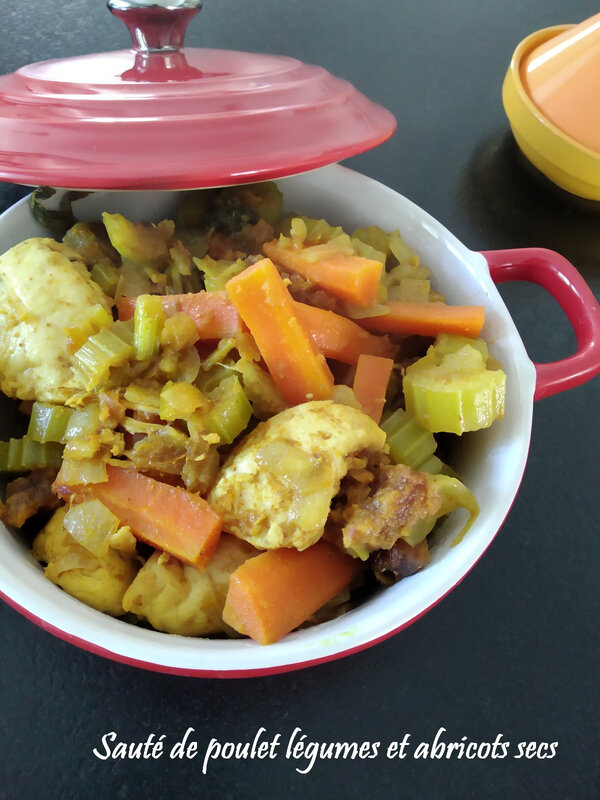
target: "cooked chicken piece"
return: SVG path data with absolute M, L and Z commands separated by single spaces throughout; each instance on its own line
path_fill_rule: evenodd
M 57 510 L 51 519 L 34 540 L 32 551 L 35 558 L 39 561 L 47 564 L 44 571 L 46 576 L 54 583 L 60 586 L 68 593 L 90 606 L 113 616 L 119 616 L 123 614 L 122 600 L 126 590 L 135 577 L 139 564 L 135 555 L 126 555 L 110 547 L 105 556 L 99 557 L 94 555 L 76 541 L 66 530 L 62 524 L 68 507 L 64 506 Z
M 48 238 L 31 238 L 17 245 L 0 257 L 0 389 L 9 396 L 27 400 L 63 402 L 81 387 L 73 376 L 68 336 L 64 329 L 77 325 L 83 313 L 93 305 L 100 304 L 109 311 L 111 304 L 98 285 L 91 280 L 87 270 L 77 253 L 65 245 Z
M 123 601 L 124 609 L 146 618 L 155 629 L 174 634 L 190 636 L 199 636 L 232 631 L 221 619 L 231 573 L 250 557 L 256 554 L 256 550 L 247 543 L 226 534 L 222 534 L 218 547 L 204 570 L 187 565 L 172 557 L 157 551 L 148 559 L 125 594 Z
M 233 452 L 224 465 L 208 499 L 210 504 L 222 518 L 224 529 L 260 548 L 294 547 L 300 550 L 307 548 L 322 536 L 332 500 L 339 490 L 341 481 L 348 471 L 364 467 L 373 459 L 378 460 L 386 447 L 386 435 L 373 420 L 358 409 L 328 401 L 312 401 L 288 409 L 260 424 Z

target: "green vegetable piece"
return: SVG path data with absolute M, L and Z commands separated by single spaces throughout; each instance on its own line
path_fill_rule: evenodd
M 104 212 L 102 218 L 111 243 L 115 249 L 125 261 L 140 265 L 167 265 L 169 258 L 169 244 L 174 232 L 174 225 L 172 221 L 165 220 L 155 225 L 147 225 L 131 222 L 121 215 Z
M 486 342 L 481 339 L 474 339 L 463 336 L 443 333 L 438 335 L 433 346 L 437 357 L 440 358 L 446 355 L 457 352 L 462 348 L 466 346 L 472 347 L 480 352 L 484 363 L 487 365 L 489 354 L 488 348 Z
M 399 264 L 409 266 L 414 269 L 419 268 L 419 258 L 415 252 L 403 239 L 399 230 L 395 230 L 390 236 L 389 247 L 391 254 L 395 257 Z M 418 278 L 418 275 L 413 276 Z M 423 276 L 428 278 L 428 275 Z
M 136 359 L 140 361 L 158 356 L 160 348 L 160 335 L 165 319 L 161 298 L 159 296 L 146 294 L 138 297 L 135 304 L 134 319 L 134 342 Z
M 90 276 L 93 281 L 97 283 L 105 294 L 111 297 L 115 296 L 119 280 L 119 272 L 112 262 L 107 259 L 95 263 L 91 269 Z
M 202 422 L 209 431 L 218 434 L 222 443 L 229 444 L 246 428 L 252 415 L 252 408 L 237 376 L 232 375 L 221 382 L 218 388 L 212 393 L 211 398 L 214 404 L 210 410 L 202 416 Z
M 89 269 L 101 262 L 118 263 L 120 258 L 110 243 L 104 227 L 101 223 L 93 223 L 80 221 L 71 226 L 62 239 L 64 243 L 76 252 Z
M 486 369 L 481 347 L 474 345 L 471 339 L 468 344 L 463 345 L 453 352 L 445 352 L 447 341 L 440 354 L 434 345 L 430 347 L 425 356 L 407 368 L 403 381 L 407 412 L 424 428 L 432 432 L 449 432 L 457 434 L 489 427 L 494 421 L 504 416 L 506 376 L 502 370 L 490 370 Z
M 254 362 L 241 357 L 234 366 L 235 371 L 241 375 L 244 391 L 252 406 L 254 416 L 261 420 L 267 419 L 271 416 L 285 409 L 286 405 L 271 375 Z
M 376 225 L 366 227 L 355 230 L 352 235 L 352 239 L 357 239 L 379 252 L 385 255 L 389 252 L 390 240 L 390 234 L 384 231 Z
M 100 420 L 100 407 L 98 403 L 92 403 L 84 407 L 72 410 L 62 439 L 67 442 L 94 434 L 99 432 L 102 426 Z
M 73 357 L 73 369 L 85 387 L 89 391 L 102 385 L 108 379 L 111 368 L 125 364 L 134 354 L 133 342 L 127 341 L 134 338 L 130 327 L 125 323 L 116 322 L 109 328 L 104 328 L 98 333 L 90 337 L 75 353 Z
M 119 320 L 115 321 L 111 327 L 112 333 L 119 338 L 126 344 L 133 348 L 134 344 L 134 319 L 130 319 L 125 321 Z
M 468 521 L 454 540 L 453 545 L 459 543 L 468 531 L 479 514 L 479 506 L 475 497 L 465 485 L 456 478 L 441 474 L 428 476 L 430 489 L 439 493 L 442 502 L 441 506 L 435 514 L 431 514 L 403 531 L 401 538 L 405 539 L 409 545 L 416 546 L 430 533 L 438 519 L 459 508 L 464 508 L 471 514 Z
M 380 427 L 385 431 L 390 450 L 390 454 L 394 462 L 404 464 L 414 469 L 420 469 L 420 465 L 434 454 L 437 446 L 435 439 L 432 433 L 422 427 L 404 409 L 399 408 L 384 421 Z
M 176 228 L 193 228 L 200 227 L 206 224 L 211 201 L 214 195 L 214 190 L 211 189 L 207 190 L 193 190 L 180 193 L 180 204 L 175 218 Z
M 270 181 L 250 185 L 245 187 L 240 187 L 244 203 L 250 207 L 258 219 L 262 218 L 267 222 L 273 226 L 277 224 L 281 216 L 283 208 L 283 195 L 275 183 Z
M 73 410 L 67 407 L 36 401 L 33 405 L 26 437 L 40 443 L 53 442 L 63 443 L 66 441 L 65 434 Z
M 195 382 L 195 383 L 205 395 L 210 395 L 218 388 L 222 381 L 231 376 L 233 363 L 228 363 L 218 362 L 207 369 L 202 369 Z
M 194 263 L 204 278 L 204 284 L 207 291 L 216 291 L 224 289 L 228 280 L 243 271 L 247 266 L 246 262 L 240 258 L 233 262 L 225 259 L 215 260 L 208 256 L 201 258 L 193 258 Z
M 29 205 L 32 215 L 39 224 L 54 234 L 62 237 L 70 227 L 77 222 L 72 210 L 72 202 L 83 197 L 87 196 L 88 192 L 66 192 L 62 197 L 58 209 L 49 209 L 41 202 L 50 198 L 55 194 L 56 190 L 50 187 L 40 187 L 33 191 L 29 198 Z
M 40 443 L 26 437 L 0 442 L 0 472 L 26 472 L 47 467 L 59 467 L 62 459 L 63 447 L 60 443 L 54 442 Z
M 419 471 L 428 473 L 434 475 L 439 474 L 444 468 L 444 464 L 436 455 L 432 455 L 424 461 L 419 465 Z

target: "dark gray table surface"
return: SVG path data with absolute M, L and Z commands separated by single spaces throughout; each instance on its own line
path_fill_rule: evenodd
M 41 798 L 331 798 L 525 798 L 582 800 L 599 796 L 598 585 L 600 544 L 598 514 L 598 380 L 591 383 L 536 403 L 530 455 L 521 490 L 503 527 L 481 562 L 445 600 L 407 630 L 363 653 L 303 671 L 263 678 L 227 681 L 185 678 L 146 672 L 83 652 L 35 626 L 3 603 L 0 607 L 0 798 Z M 430 212 L 473 250 L 541 245 L 561 252 L 578 267 L 598 297 L 600 290 L 600 206 L 568 198 L 528 168 L 515 147 L 501 103 L 501 83 L 513 50 L 529 32 L 554 24 L 579 21 L 599 10 L 592 0 L 485 1 L 288 0 L 209 0 L 187 36 L 188 45 L 284 53 L 322 66 L 351 81 L 398 116 L 398 133 L 380 148 L 348 161 L 349 165 L 391 186 Z M 0 74 L 32 61 L 128 46 L 127 32 L 99 1 L 2 0 L 0 11 Z M 379 758 L 367 760 L 320 760 L 303 776 L 284 755 L 270 760 L 217 760 L 203 773 L 201 760 L 101 761 L 92 754 L 106 732 L 115 731 L 123 742 L 145 740 L 151 732 L 172 744 L 192 726 L 202 751 L 211 738 L 237 742 L 251 740 L 260 727 L 285 741 L 297 726 L 313 741 L 382 742 Z M 534 361 L 562 358 L 574 350 L 574 334 L 554 301 L 537 287 L 518 283 L 501 289 Z M 504 759 L 386 759 L 384 750 L 390 740 L 431 741 L 443 726 L 446 740 L 492 742 L 500 733 L 512 746 Z M 515 758 L 519 742 L 558 743 L 554 758 Z M 0 185 L 0 211 L 26 193 L 22 187 Z

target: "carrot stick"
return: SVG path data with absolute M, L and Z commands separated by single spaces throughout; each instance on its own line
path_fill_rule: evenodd
M 270 550 L 248 560 L 231 574 L 223 615 L 224 621 L 240 633 L 249 636 L 260 644 L 273 643 L 305 621 L 316 611 L 330 600 L 357 576 L 361 568 L 359 561 L 342 552 L 329 542 L 321 540 L 305 550 L 286 549 Z
M 375 422 L 379 423 L 385 402 L 387 388 L 394 364 L 393 359 L 365 354 L 358 357 L 353 386 L 353 390 L 356 397 L 361 404 L 364 410 Z
M 324 356 L 319 352 L 296 314 L 295 303 L 278 271 L 269 259 L 265 258 L 230 279 L 226 285 L 226 290 L 232 302 L 253 336 L 260 352 L 284 400 L 291 405 L 311 400 L 329 399 L 333 390 L 333 377 L 328 367 Z
M 475 338 L 479 337 L 485 318 L 484 308 L 480 306 L 454 306 L 441 303 L 409 303 L 398 301 L 388 301 L 389 313 L 373 317 L 361 318 L 358 323 L 371 332 L 408 335 L 420 335 L 434 337 L 443 332 Z
M 333 312 L 302 303 L 296 302 L 295 313 L 300 321 L 310 334 L 315 345 L 325 356 L 354 366 L 360 353 L 369 353 L 374 355 L 391 356 L 395 350 L 386 337 L 372 335 L 351 320 Z M 170 295 L 161 297 L 163 309 L 168 316 L 182 310 L 194 319 L 201 339 L 210 339 L 230 336 L 242 329 L 238 311 L 223 291 L 183 295 Z M 126 320 L 133 317 L 137 297 L 122 297 L 117 300 L 118 315 L 120 320 Z M 213 315 L 209 324 L 206 316 L 202 317 L 202 309 L 209 310 L 212 305 Z
M 231 336 L 241 331 L 241 323 L 238 313 L 229 300 L 225 290 L 211 292 L 205 291 L 186 294 L 161 296 L 163 311 L 169 316 L 179 312 L 183 312 L 190 316 L 196 325 L 200 339 L 218 339 Z M 133 316 L 137 297 L 121 297 L 116 302 L 119 320 L 127 320 Z
M 370 334 L 353 321 L 334 312 L 302 303 L 296 302 L 295 310 L 300 321 L 309 332 L 314 343 L 325 356 L 347 364 L 355 365 L 360 354 L 366 354 L 390 357 L 394 354 L 395 349 L 387 337 Z
M 194 566 L 203 567 L 207 564 L 219 541 L 221 526 L 220 518 L 203 498 L 180 487 L 170 485 L 140 474 L 136 470 L 107 465 L 108 481 L 77 487 L 56 487 L 58 492 L 64 494 L 74 490 L 74 497 L 79 500 L 90 497 L 98 498 L 124 525 L 128 525 L 137 538 Z
M 280 246 L 277 240 L 263 244 L 263 250 L 273 261 L 289 271 L 299 274 L 328 291 L 333 295 L 362 307 L 367 307 L 375 302 L 378 292 L 380 279 L 383 266 L 379 261 L 340 252 L 333 252 L 314 260 L 303 254 L 302 250 Z

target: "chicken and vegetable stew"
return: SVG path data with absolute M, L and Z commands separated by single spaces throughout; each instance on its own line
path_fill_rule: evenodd
M 447 463 L 448 439 L 489 426 L 504 413 L 505 376 L 480 336 L 485 317 L 481 306 L 450 306 L 431 284 L 430 273 L 398 233 L 371 226 L 350 233 L 323 220 L 284 212 L 283 196 L 275 183 L 182 193 L 175 217 L 152 225 L 105 212 L 95 223 L 76 221 L 66 195 L 59 209 L 46 208 L 47 189 L 32 193 L 31 208 L 50 236 L 25 240 L 0 257 L 0 389 L 20 403 L 25 435 L 0 443 L 0 468 L 8 478 L 1 518 L 32 537 L 32 551 L 50 581 L 99 611 L 168 633 L 189 636 L 248 636 L 262 644 L 273 643 L 300 626 L 318 624 L 348 611 L 373 588 L 405 578 L 427 566 L 432 532 L 440 519 L 462 507 L 469 512 L 463 534 L 479 512 L 476 499 Z

